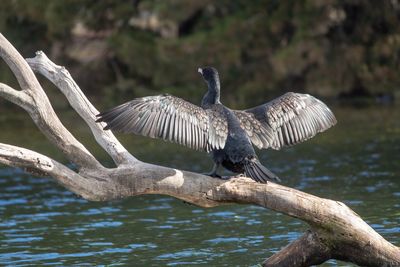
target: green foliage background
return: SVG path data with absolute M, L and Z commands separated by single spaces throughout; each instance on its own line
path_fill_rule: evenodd
M 101 105 L 116 104 L 137 96 L 152 95 L 167 92 L 195 102 L 199 101 L 206 87 L 197 73 L 198 66 L 211 65 L 218 69 L 222 78 L 223 102 L 238 107 L 262 103 L 267 99 L 287 91 L 307 92 L 325 98 L 335 98 L 339 96 L 370 96 L 383 95 L 396 96 L 400 83 L 400 3 L 396 0 L 377 1 L 337 0 L 280 1 L 276 0 L 232 1 L 190 0 L 106 1 L 84 0 L 59 1 L 49 0 L 3 0 L 0 6 L 0 31 L 27 57 L 31 57 L 36 50 L 44 50 L 54 62 L 67 67 L 87 94 Z M 12 80 L 12 76 L 1 62 L 0 79 L 6 82 Z

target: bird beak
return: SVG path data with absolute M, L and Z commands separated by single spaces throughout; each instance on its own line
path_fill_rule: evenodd
M 198 68 L 198 72 L 202 75 L 203 75 L 203 71 L 202 68 Z

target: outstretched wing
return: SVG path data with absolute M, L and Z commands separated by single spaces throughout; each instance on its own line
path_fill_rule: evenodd
M 110 129 L 121 132 L 138 134 L 155 138 L 160 138 L 187 146 L 194 149 L 209 151 L 213 149 L 220 149 L 224 147 L 226 141 L 227 131 L 227 123 L 225 119 L 217 114 L 215 110 L 205 110 L 180 98 L 169 95 L 158 95 L 148 97 L 138 98 L 97 115 L 98 119 L 97 122 L 107 122 L 106 130 Z
M 277 150 L 283 147 L 294 145 L 309 139 L 316 135 L 317 133 L 322 132 L 336 124 L 336 118 L 330 109 L 321 101 L 310 95 L 290 92 L 265 104 L 249 109 L 242 111 L 234 111 L 239 119 L 242 127 L 248 134 L 254 145 L 261 149 L 270 147 Z

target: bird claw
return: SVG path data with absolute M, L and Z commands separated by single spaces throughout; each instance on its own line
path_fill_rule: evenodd
M 207 173 L 203 174 L 214 178 L 215 178 L 223 180 L 229 180 L 229 179 L 234 177 L 230 176 L 222 176 L 215 173 Z

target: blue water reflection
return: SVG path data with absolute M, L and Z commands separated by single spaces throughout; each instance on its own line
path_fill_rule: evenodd
M 300 236 L 307 229 L 307 225 L 295 219 L 256 206 L 232 205 L 209 209 L 200 208 L 166 196 L 144 196 L 110 202 L 89 202 L 64 189 L 50 179 L 33 177 L 18 169 L 1 167 L 0 175 L 0 265 L 12 266 L 43 265 L 117 266 L 122 265 L 147 266 L 155 265 L 168 266 L 184 265 L 229 266 L 234 262 L 237 266 L 247 266 L 259 264 L 267 257 Z M 399 180 L 400 144 L 400 118 L 394 117 L 388 129 L 382 129 L 373 124 L 366 124 L 364 116 L 347 118 L 348 111 L 339 112 L 337 117 L 342 124 L 314 140 L 281 152 L 271 151 L 259 152 L 262 161 L 282 177 L 283 183 L 316 195 L 345 202 L 390 242 L 400 245 L 400 184 Z M 208 170 L 211 163 L 206 155 L 161 142 L 146 147 L 148 140 L 131 138 L 133 143 L 126 143 L 128 147 L 139 147 L 137 156 L 144 160 L 184 169 L 199 171 Z M 350 266 L 336 261 L 329 261 L 323 266 Z M 175 153 L 164 153 L 168 149 Z M 130 138 L 122 136 L 123 141 Z M 173 159 L 172 154 L 180 156 Z M 163 156 L 169 154 L 168 159 Z

